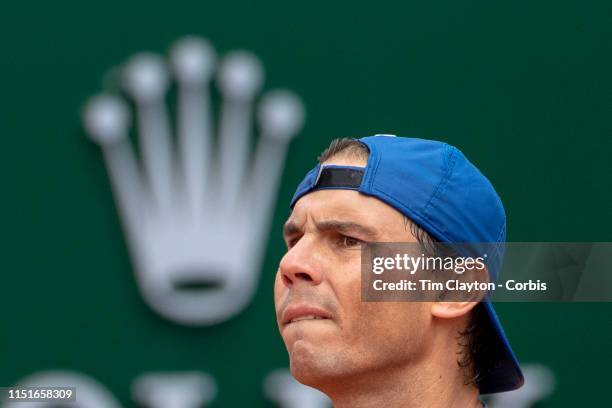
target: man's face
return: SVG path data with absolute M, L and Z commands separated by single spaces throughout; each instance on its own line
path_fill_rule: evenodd
M 276 275 L 274 292 L 277 320 L 280 332 L 289 353 L 292 373 L 299 381 L 312 386 L 321 386 L 332 380 L 347 379 L 365 372 L 402 366 L 425 356 L 427 343 L 424 339 L 432 319 L 426 303 L 404 302 L 361 302 L 361 263 L 360 242 L 417 242 L 401 213 L 379 200 L 348 190 L 320 190 L 306 195 L 297 202 L 285 226 L 284 234 L 288 249 L 281 261 Z M 364 165 L 349 161 L 330 161 L 331 164 Z

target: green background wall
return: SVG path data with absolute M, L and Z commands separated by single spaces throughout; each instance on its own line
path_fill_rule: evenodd
M 2 266 L 0 288 L 0 385 L 9 385 L 30 374 L 47 368 L 68 368 L 93 376 L 130 408 L 130 383 L 141 373 L 151 371 L 199 370 L 214 375 L 220 390 L 214 406 L 269 406 L 262 396 L 262 378 L 274 368 L 287 366 L 286 354 L 275 325 L 272 296 L 273 275 L 284 248 L 279 232 L 293 188 L 331 138 L 385 133 L 438 139 L 457 145 L 489 176 L 507 206 L 509 241 L 612 241 L 612 175 L 610 1 L 434 1 L 430 2 L 350 1 L 104 1 L 92 2 L 74 1 L 3 4 L 0 16 L 2 93 L 0 115 L 2 190 Z M 211 328 L 189 329 L 158 318 L 145 304 L 138 293 L 100 152 L 86 137 L 80 125 L 80 111 L 85 100 L 102 89 L 103 74 L 137 51 L 148 50 L 165 53 L 169 44 L 188 33 L 206 36 L 220 52 L 243 47 L 260 56 L 267 71 L 266 88 L 281 86 L 295 90 L 304 100 L 308 114 L 305 128 L 290 148 L 257 295 L 249 308 L 235 319 Z M 612 304 L 503 304 L 496 306 L 520 361 L 544 363 L 554 371 L 559 383 L 553 397 L 537 406 L 570 407 L 608 400 L 612 357 Z

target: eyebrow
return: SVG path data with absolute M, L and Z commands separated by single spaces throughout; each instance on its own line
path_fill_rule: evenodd
M 357 234 L 366 238 L 376 238 L 378 235 L 377 231 L 369 227 L 367 227 L 358 223 L 349 221 L 330 220 L 321 222 L 315 223 L 316 228 L 321 231 L 336 231 L 342 234 Z M 286 237 L 302 232 L 302 230 L 294 221 L 288 220 L 283 227 L 283 235 Z
M 294 235 L 300 232 L 301 232 L 301 228 L 293 221 L 289 220 L 284 224 L 283 229 L 283 236 L 285 237 Z

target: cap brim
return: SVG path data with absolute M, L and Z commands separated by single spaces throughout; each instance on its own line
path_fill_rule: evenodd
M 488 298 L 486 301 L 481 302 L 480 307 L 484 307 L 490 324 L 490 339 L 494 344 L 490 345 L 494 353 L 494 358 L 488 358 L 487 361 L 481 361 L 477 362 L 479 369 L 478 385 L 481 394 L 497 393 L 514 390 L 520 388 L 524 383 L 524 377 L 517 360 L 514 354 L 491 302 Z

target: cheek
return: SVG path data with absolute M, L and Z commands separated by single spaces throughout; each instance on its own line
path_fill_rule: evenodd
M 356 339 L 360 338 L 365 339 L 381 336 L 386 337 L 392 335 L 399 338 L 407 338 L 419 337 L 416 333 L 426 330 L 430 316 L 428 303 L 419 302 L 367 302 L 361 300 L 361 264 L 360 260 L 348 262 L 350 269 L 343 265 L 341 273 L 334 274 L 328 279 L 336 295 L 341 306 L 343 321 L 343 329 L 351 336 Z
M 362 337 L 366 339 L 369 327 L 376 325 L 379 319 L 373 319 L 372 312 L 376 309 L 374 303 L 361 301 L 361 286 L 360 271 L 354 271 L 351 275 L 345 274 L 335 279 L 332 285 L 340 306 L 342 331 L 346 342 L 350 344 L 354 344 L 360 342 Z
M 280 270 L 277 270 L 274 283 L 274 299 L 275 305 L 279 305 L 278 304 L 282 296 L 285 292 L 287 288 L 284 284 L 283 284 L 281 275 Z
M 364 359 L 369 360 L 373 363 L 385 361 L 392 355 L 394 359 L 411 360 L 417 358 L 422 351 L 428 329 L 427 309 L 422 303 L 410 302 L 362 302 L 358 298 L 348 331 L 348 345 L 352 345 Z

